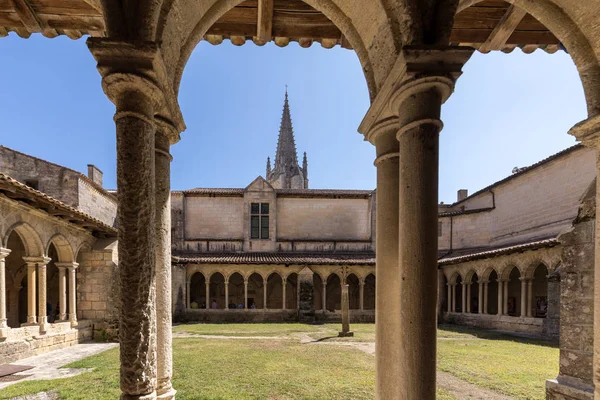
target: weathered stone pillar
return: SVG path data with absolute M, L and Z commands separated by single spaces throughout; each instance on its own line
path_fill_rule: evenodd
M 527 285 L 528 286 L 527 291 L 528 295 L 527 296 L 527 303 L 526 308 L 527 306 L 526 315 L 528 317 L 532 317 L 532 309 L 533 285 L 533 278 L 528 280 Z
M 186 280 L 186 309 L 192 308 L 191 307 L 191 276 L 188 276 Z
M 211 309 L 212 307 L 212 305 L 210 301 L 210 277 L 205 281 L 206 299 L 206 309 Z
M 76 289 L 77 291 L 76 282 L 76 270 L 80 264 L 77 263 L 71 263 L 71 265 L 67 268 L 68 272 L 69 286 L 69 300 L 68 317 L 72 328 L 78 326 L 77 314 L 76 305 Z
M 156 285 L 157 373 L 157 399 L 173 399 L 176 392 L 172 386 L 172 296 L 171 241 L 171 202 L 170 179 L 170 165 L 172 158 L 170 151 L 170 138 L 179 134 L 172 125 L 166 121 L 156 118 L 155 149 L 155 172 L 156 244 L 155 250 L 156 264 Z
M 466 310 L 467 286 L 465 283 L 462 283 L 461 298 L 462 296 L 461 307 L 462 307 L 461 310 L 462 313 L 466 313 Z
M 224 308 L 227 310 L 229 310 L 229 281 L 227 280 L 224 281 L 225 289 L 225 303 Z
M 360 279 L 359 283 L 360 289 L 359 287 L 360 292 L 359 297 L 359 308 L 362 312 L 364 309 L 364 289 L 365 283 L 363 279 Z
M 304 267 L 298 274 L 297 297 L 298 320 L 301 322 L 310 323 L 315 321 L 314 287 L 314 273 L 310 268 Z
M 282 310 L 286 310 L 286 294 L 287 278 L 283 278 L 282 281 Z
M 248 281 L 246 278 L 244 281 L 244 307 L 247 311 L 248 307 Z
M 452 305 L 451 310 L 452 312 L 456 312 L 456 283 L 455 283 L 451 285 L 452 291 Z
M 49 258 L 44 258 L 36 263 L 37 267 L 38 287 L 38 324 L 40 327 L 40 332 L 46 332 L 49 327 L 47 316 L 47 264 L 52 260 Z
M 464 312 L 469 313 L 471 313 L 471 283 L 467 283 L 466 286 L 467 298 L 467 302 L 466 307 Z
M 484 297 L 483 293 L 484 283 L 482 282 L 478 282 L 478 313 L 481 314 L 483 313 L 483 307 Z
M 447 303 L 448 303 L 447 307 L 447 311 L 450 312 L 452 311 L 452 286 L 449 282 L 447 285 Z
M 322 289 L 322 311 L 325 312 L 326 310 L 326 293 L 327 285 L 326 280 L 323 280 Z
M 348 294 L 349 284 L 341 284 L 341 290 L 342 326 L 342 330 L 343 331 L 339 332 L 339 337 L 348 337 L 353 336 L 353 332 L 350 331 L 349 320 L 349 292 Z
M 498 286 L 497 295 L 497 309 L 498 307 L 497 315 L 503 315 L 503 281 L 499 279 L 497 281 Z
M 525 318 L 527 311 L 526 312 L 527 305 L 527 282 L 525 278 L 519 278 L 521 282 L 521 297 L 520 295 L 521 305 L 520 316 Z
M 483 305 L 483 312 L 484 314 L 488 314 L 489 292 L 488 291 L 489 281 L 485 281 L 483 282 L 484 286 L 484 293 L 482 301 Z
M 156 141 L 156 124 L 158 120 L 177 121 L 178 133 L 185 128 L 175 93 L 170 84 L 159 44 L 147 41 L 126 42 L 107 38 L 92 37 L 87 40 L 87 45 L 98 63 L 97 68 L 103 78 L 102 83 L 104 91 L 116 107 L 115 119 L 117 142 L 117 179 L 119 208 L 117 212 L 120 298 L 122 306 L 119 311 L 120 371 L 121 400 L 156 399 L 157 369 L 156 273 L 157 251 L 168 260 L 158 260 L 162 263 L 170 262 L 163 237 L 156 241 L 157 231 L 157 181 L 166 186 L 159 188 L 164 197 L 164 190 L 168 188 L 168 175 L 163 168 L 156 177 L 155 151 L 168 151 L 164 144 Z M 159 209 L 159 219 L 164 225 L 168 220 Z M 169 208 L 163 197 L 161 205 L 165 211 Z M 164 159 L 157 162 L 164 166 Z M 162 276 L 169 272 L 161 271 Z
M 0 339 L 8 337 L 9 328 L 7 324 L 6 303 L 6 283 L 5 258 L 10 254 L 11 250 L 4 248 L 0 248 Z
M 66 277 L 67 266 L 62 263 L 56 263 L 59 273 L 59 312 L 60 310 L 59 318 L 62 322 L 67 319 L 67 294 L 66 290 L 67 286 L 67 275 Z
M 503 289 L 503 315 L 508 315 L 508 288 L 509 280 L 505 280 L 504 282 Z
M 264 278 L 263 283 L 263 300 L 264 304 L 263 305 L 263 309 L 267 310 L 267 296 L 268 282 L 268 278 Z

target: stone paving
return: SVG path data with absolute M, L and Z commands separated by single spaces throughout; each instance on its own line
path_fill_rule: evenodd
M 89 371 L 89 369 L 61 368 L 60 367 L 85 358 L 105 351 L 118 346 L 118 343 L 84 343 L 53 351 L 40 355 L 23 359 L 11 364 L 28 366 L 32 366 L 35 368 L 15 374 L 13 375 L 17 376 L 22 375 L 27 377 L 21 380 L 10 382 L 0 382 L 0 390 L 5 388 L 15 383 L 27 380 L 47 380 L 70 377 Z

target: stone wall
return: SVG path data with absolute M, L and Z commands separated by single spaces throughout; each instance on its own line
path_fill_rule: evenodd
M 99 190 L 87 180 L 80 178 L 78 182 L 78 209 L 83 212 L 101 221 L 110 226 L 116 227 L 117 198 Z
M 185 235 L 186 239 L 210 238 L 221 239 L 235 239 L 244 237 L 244 202 L 242 197 L 212 197 L 186 196 L 184 205 L 185 221 Z
M 454 313 L 444 313 L 444 323 L 470 326 L 485 329 L 499 330 L 543 337 L 545 319 L 541 318 L 514 317 L 510 316 L 502 316 L 486 314 Z

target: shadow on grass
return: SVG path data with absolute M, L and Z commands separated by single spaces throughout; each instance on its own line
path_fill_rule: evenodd
M 446 324 L 439 324 L 438 329 L 446 331 L 463 334 L 468 334 L 480 339 L 508 341 L 525 344 L 530 344 L 552 348 L 559 348 L 559 344 L 558 341 L 537 337 L 529 335 L 503 331 L 493 330 L 485 330 L 463 326 Z M 456 337 L 449 337 L 446 339 L 461 339 Z

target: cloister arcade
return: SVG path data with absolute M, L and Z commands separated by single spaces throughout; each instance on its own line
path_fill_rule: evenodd
M 87 0 L 75 3 L 72 15 L 60 16 L 58 2 L 49 1 L 44 13 L 22 1 L 10 2 L 1 35 L 13 30 L 25 38 L 38 31 L 49 37 L 65 34 L 75 39 L 85 34 L 96 35 L 87 43 L 98 64 L 105 93 L 115 105 L 119 199 L 120 299 L 131 307 L 120 307 L 120 352 L 122 398 L 172 398 L 171 316 L 169 224 L 169 150 L 185 127 L 177 99 L 181 77 L 191 53 L 201 39 L 220 43 L 224 36 L 239 45 L 248 39 L 260 45 L 272 40 L 280 46 L 296 40 L 306 47 L 319 40 L 325 48 L 339 44 L 354 48 L 365 73 L 371 105 L 359 129 L 375 147 L 377 175 L 377 322 L 388 329 L 377 329 L 376 367 L 377 373 L 376 391 L 378 399 L 434 399 L 436 390 L 436 346 L 438 155 L 441 105 L 451 96 L 457 78 L 473 51 L 511 50 L 518 46 L 529 52 L 543 46 L 551 51 L 567 48 L 579 72 L 586 96 L 588 117 L 570 132 L 587 146 L 600 149 L 600 35 L 598 29 L 599 0 L 509 0 L 500 16 L 488 28 L 468 25 L 489 18 L 460 18 L 477 8 L 478 0 L 447 1 L 393 0 L 356 1 L 328 0 L 304 0 L 311 8 L 309 15 L 323 16 L 335 29 L 333 37 L 326 37 L 320 24 L 297 24 L 308 30 L 286 36 L 273 30 L 273 1 L 259 1 L 256 24 L 242 33 L 223 23 L 220 36 L 209 34 L 209 29 L 243 0 L 155 1 Z M 532 311 L 527 302 L 538 264 L 505 264 L 493 268 L 498 275 L 498 309 L 509 312 L 508 301 L 511 293 L 520 293 L 517 309 Z M 36 279 L 36 267 L 45 285 L 46 245 L 28 261 L 28 278 Z M 596 397 L 600 396 L 600 329 L 596 326 L 594 374 Z M 466 312 L 473 281 L 461 270 L 461 305 Z M 519 22 L 529 14 L 540 29 L 516 31 Z M 484 270 L 477 270 L 478 294 L 489 277 Z M 600 324 L 600 293 L 595 293 L 595 325 Z M 556 263 L 544 263 L 552 272 Z M 600 248 L 600 237 L 596 235 L 596 248 Z M 36 307 L 30 297 L 30 311 Z M 329 274 L 321 278 L 329 283 Z M 27 315 L 33 321 L 35 311 Z
M 251 266 L 239 266 L 205 267 L 201 265 L 189 265 L 186 280 L 186 308 L 191 310 L 200 309 L 233 310 L 299 310 L 299 285 L 298 272 L 285 271 L 285 265 L 274 269 L 257 269 Z M 372 267 L 356 266 L 357 272 L 349 272 L 344 280 L 341 273 L 331 271 L 331 267 L 314 268 L 322 271 L 313 273 L 314 311 L 337 313 L 341 311 L 341 288 L 343 283 L 349 284 L 349 302 L 350 310 L 375 310 L 375 275 Z
M 544 319 L 549 316 L 558 319 L 559 310 L 554 306 L 549 308 L 549 304 L 558 304 L 558 299 L 553 303 L 548 296 L 558 296 L 558 290 L 549 290 L 549 285 L 558 285 L 548 278 L 560 266 L 560 254 L 557 248 L 549 248 L 523 253 L 470 261 L 442 266 L 444 285 L 440 295 L 439 304 L 447 321 L 490 328 L 507 329 L 558 337 L 558 327 L 545 326 L 531 319 Z M 502 318 L 489 319 L 493 316 Z

